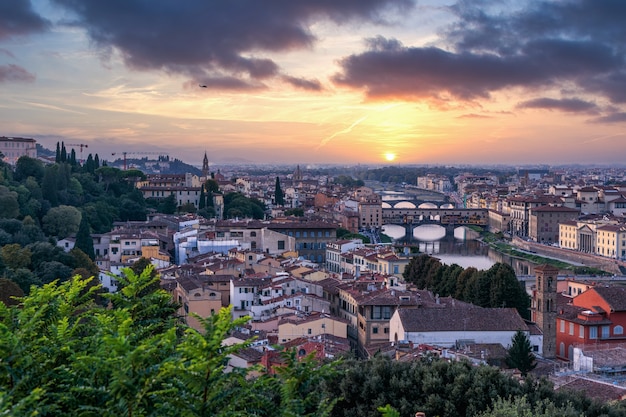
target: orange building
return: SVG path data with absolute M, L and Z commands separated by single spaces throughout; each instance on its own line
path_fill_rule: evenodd
M 570 303 L 560 306 L 557 317 L 557 358 L 571 360 L 574 347 L 583 347 L 583 345 L 598 344 L 610 345 L 615 344 L 622 344 L 626 342 L 626 335 L 624 331 L 626 324 L 626 287 L 596 286 L 585 291 L 573 298 Z

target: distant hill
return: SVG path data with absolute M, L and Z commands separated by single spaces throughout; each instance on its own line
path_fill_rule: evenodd
M 138 169 L 147 174 L 182 174 L 189 173 L 201 175 L 201 169 L 177 159 L 171 159 L 167 156 L 159 156 L 156 158 L 150 158 L 146 157 L 140 158 L 127 158 L 126 161 L 127 168 L 133 168 Z M 55 159 L 56 151 L 48 149 L 37 143 L 37 156 Z M 113 161 L 106 161 L 108 166 L 115 167 L 120 169 L 124 169 L 124 162 L 121 157 Z M 105 160 L 100 156 L 101 161 Z
M 126 158 L 126 164 L 127 168 L 131 168 L 138 169 L 147 174 L 181 174 L 190 173 L 198 175 L 201 175 L 202 171 L 198 168 L 188 164 L 178 159 L 171 159 L 167 156 L 160 156 L 156 159 L 148 158 L 149 157 L 137 158 Z M 110 166 L 122 169 L 124 168 L 124 160 L 120 158 L 113 161 L 107 161 L 107 165 Z

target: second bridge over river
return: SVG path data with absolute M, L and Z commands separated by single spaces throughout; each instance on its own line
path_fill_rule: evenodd
M 486 226 L 488 223 L 488 209 L 453 208 L 382 208 L 382 222 L 385 224 L 394 224 L 401 225 L 410 224 L 417 225 L 421 224 L 438 223 L 444 225 L 475 225 Z

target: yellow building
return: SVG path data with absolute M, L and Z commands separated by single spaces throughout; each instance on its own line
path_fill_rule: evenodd
M 201 332 L 202 327 L 198 319 L 191 314 L 194 313 L 202 317 L 209 317 L 218 312 L 222 306 L 222 293 L 214 288 L 206 281 L 206 277 L 196 275 L 192 276 L 181 276 L 176 278 L 176 287 L 173 292 L 173 299 L 181 305 L 179 315 L 185 319 L 187 325 Z
M 327 334 L 343 338 L 347 338 L 347 331 L 348 325 L 347 321 L 336 317 L 332 317 L 327 314 L 318 312 L 314 312 L 307 315 L 293 315 L 282 317 L 278 323 L 278 339 L 280 343 L 287 342 L 300 337 L 307 338 Z
M 596 254 L 607 257 L 618 259 L 622 259 L 626 258 L 626 225 L 605 225 L 597 228 L 597 233 Z

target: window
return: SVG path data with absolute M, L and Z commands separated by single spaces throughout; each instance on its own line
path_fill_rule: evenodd
M 563 333 L 565 332 L 565 322 L 566 321 L 562 320 L 560 322 L 560 332 Z
M 592 339 L 597 339 L 598 337 L 598 330 L 597 326 L 593 326 L 589 327 L 589 338 Z
M 303 237 L 306 238 L 308 237 L 308 235 L 307 231 L 304 231 L 303 233 Z
M 277 242 L 278 246 L 278 250 L 284 250 L 285 248 L 285 242 L 284 240 L 280 240 Z
M 372 332 L 373 330 L 373 334 L 378 334 L 378 329 L 377 327 L 373 327 Z
M 604 326 L 602 326 L 602 338 L 609 338 L 610 336 L 610 326 L 606 325 Z
M 620 325 L 616 325 L 618 326 L 615 326 L 613 331 L 614 335 L 622 335 L 623 333 L 623 327 Z
M 253 230 L 250 234 L 251 237 L 256 237 L 256 232 L 254 231 Z
M 569 333 L 570 335 L 574 335 L 574 323 L 571 323 L 570 321 L 569 326 Z
M 372 314 L 371 318 L 380 320 L 381 319 L 390 319 L 391 315 L 391 306 L 373 306 L 372 309 Z
M 579 328 L 579 336 L 580 338 L 584 338 L 585 334 L 584 330 L 584 326 L 580 325 Z
M 312 330 L 313 329 L 309 328 L 308 327 L 307 334 L 311 335 L 312 334 Z

